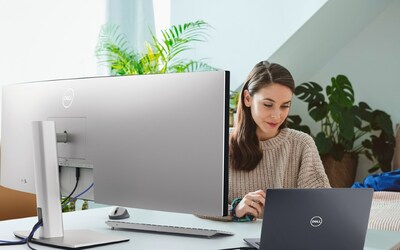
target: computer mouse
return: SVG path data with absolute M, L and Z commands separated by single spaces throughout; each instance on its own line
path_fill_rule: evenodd
M 127 209 L 123 207 L 119 207 L 117 206 L 112 209 L 109 214 L 109 219 L 111 219 L 115 220 L 129 218 L 130 216 Z

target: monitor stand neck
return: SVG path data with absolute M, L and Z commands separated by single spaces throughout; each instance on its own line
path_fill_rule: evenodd
M 37 201 L 38 218 L 42 220 L 42 226 L 34 236 L 31 242 L 63 248 L 81 248 L 127 241 L 130 238 L 123 238 L 87 230 L 68 230 L 64 231 L 63 227 L 62 212 L 60 197 L 60 189 L 57 154 L 57 141 L 54 121 L 39 121 L 33 123 L 33 139 L 34 155 L 35 181 Z M 14 232 L 15 235 L 20 238 L 25 238 L 29 235 L 30 231 Z
M 39 235 L 38 236 L 42 238 L 63 237 L 64 235 L 63 229 L 62 212 L 60 200 L 60 187 L 58 167 L 57 148 L 57 143 L 54 122 L 33 122 L 33 140 L 35 180 L 37 200 L 37 209 L 39 221 L 42 218 L 43 226 L 38 230 Z

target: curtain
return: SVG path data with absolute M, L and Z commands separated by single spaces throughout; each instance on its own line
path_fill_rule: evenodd
M 151 41 L 151 32 L 155 35 L 155 27 L 153 5 L 153 1 L 147 0 L 108 0 L 107 2 L 106 19 L 108 23 L 116 24 L 120 26 L 120 31 L 126 34 L 132 46 L 135 51 L 143 51 L 145 41 Z

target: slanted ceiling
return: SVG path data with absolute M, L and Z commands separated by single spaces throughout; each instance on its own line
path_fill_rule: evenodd
M 291 72 L 298 83 L 307 81 L 327 63 L 336 54 L 344 47 L 387 7 L 393 0 L 329 0 L 292 36 L 268 59 L 273 62 L 278 62 L 287 67 Z

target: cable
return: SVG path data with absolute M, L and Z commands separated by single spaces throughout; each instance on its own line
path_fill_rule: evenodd
M 88 188 L 81 193 L 74 197 L 75 198 L 77 198 L 81 196 L 90 190 L 94 185 L 94 183 L 92 183 Z
M 80 175 L 80 168 L 76 168 L 76 182 L 75 186 L 72 191 L 61 203 L 61 205 L 65 205 L 66 202 L 69 201 L 69 200 L 73 194 L 76 190 L 79 183 Z
M 39 220 L 33 227 L 29 235 L 25 238 L 18 241 L 12 241 L 0 240 L 0 247 L 3 246 L 18 245 L 27 244 L 27 245 L 30 249 L 35 250 L 35 249 L 30 246 L 30 242 L 31 242 L 34 235 L 38 228 L 43 225 L 42 220 Z M 81 196 L 90 190 L 94 185 L 94 183 L 91 184 L 91 185 L 82 192 L 74 197 L 73 198 L 75 199 Z M 80 168 L 77 168 L 77 172 L 76 174 L 77 180 L 77 184 L 79 179 L 79 174 L 80 174 L 78 170 Z M 76 188 L 74 188 L 74 191 L 65 199 L 67 200 L 71 197 Z M 64 203 L 64 208 L 68 203 L 68 201 L 65 205 Z
M 25 238 L 18 241 L 12 241 L 0 240 L 0 247 L 3 246 L 18 245 L 27 244 L 27 246 L 31 249 L 35 250 L 35 249 L 31 247 L 29 243 L 30 243 L 35 233 L 39 227 L 43 225 L 42 220 L 39 220 L 33 227 L 29 235 Z M 81 196 L 90 190 L 94 185 L 94 183 L 91 184 L 91 185 L 82 192 L 73 198 L 75 199 Z M 65 206 L 69 203 L 67 203 L 63 205 Z
M 94 183 L 91 184 L 91 185 L 82 192 L 76 196 L 72 198 L 74 199 L 78 198 L 90 190 L 94 185 Z M 66 204 L 64 204 L 62 208 L 63 208 L 68 205 L 68 201 Z
M 40 226 L 42 226 L 42 220 L 39 220 L 33 227 L 31 231 L 27 237 L 18 241 L 12 241 L 0 240 L 0 247 L 3 246 L 18 245 L 27 244 L 27 246 L 31 249 L 35 249 L 31 247 L 29 243 L 32 239 L 35 233 Z
M 39 227 L 43 225 L 41 218 L 34 226 L 31 232 L 27 238 L 26 237 L 26 242 L 28 247 L 33 250 L 37 250 L 36 249 L 30 246 L 30 243 L 36 231 Z
M 28 245 L 29 249 L 33 250 L 37 250 L 35 248 L 31 247 L 30 242 L 29 240 L 27 243 L 27 247 Z
M 34 226 L 28 237 L 25 238 L 18 241 L 12 241 L 0 240 L 0 247 L 3 246 L 18 245 L 27 244 L 30 249 L 35 249 L 30 246 L 29 241 L 30 243 L 32 239 L 34 235 L 34 234 L 41 225 L 42 227 L 42 220 L 39 220 Z M 91 184 L 91 185 L 82 192 L 74 197 L 73 198 L 75 199 L 81 196 L 90 190 L 94 185 L 94 183 Z M 67 203 L 63 205 L 65 206 L 69 203 Z

